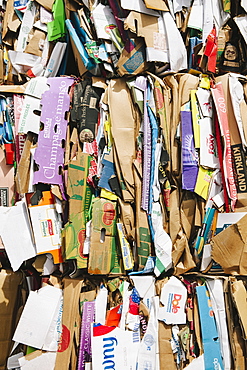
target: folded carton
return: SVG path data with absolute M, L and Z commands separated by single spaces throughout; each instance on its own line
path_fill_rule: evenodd
M 40 349 L 56 351 L 58 347 L 58 338 L 55 334 L 60 325 L 58 322 L 58 316 L 61 320 L 61 310 L 62 290 L 53 286 L 47 285 L 36 291 L 31 291 L 29 295 L 17 327 L 12 340 Z
M 212 238 L 212 257 L 223 269 L 225 273 L 232 274 L 238 274 L 245 275 L 247 272 L 247 266 L 245 256 L 247 249 L 247 245 L 246 241 L 247 235 L 246 225 L 247 221 L 247 214 L 237 222 L 238 223 L 233 224 Z
M 99 100 L 100 96 L 90 82 L 86 80 L 87 81 L 82 81 L 74 86 L 73 107 L 71 111 L 71 120 L 77 124 L 79 138 L 81 143 L 88 142 L 92 142 L 95 138 L 96 129 L 98 121 L 99 107 Z
M 18 135 L 18 128 L 19 124 L 20 116 L 22 110 L 24 99 L 23 95 L 18 94 L 14 94 L 13 96 L 14 104 L 14 116 L 15 124 L 14 128 L 15 140 L 15 154 L 17 163 L 19 163 L 24 147 L 24 145 L 26 137 L 24 134 Z
M 167 324 L 186 324 L 185 304 L 187 299 L 187 292 L 186 288 L 180 280 L 173 276 L 172 276 L 166 284 L 162 288 L 160 298 L 160 302 L 164 305 L 161 307 L 159 307 L 158 319 L 163 321 Z
M 95 302 L 84 302 L 83 306 L 82 323 L 81 327 L 80 346 L 78 358 L 78 367 L 83 370 L 86 370 L 89 365 L 92 361 L 91 337 L 91 325 L 94 321 L 95 311 Z
M 94 323 L 92 330 L 92 362 L 93 368 L 101 370 L 109 368 L 128 370 L 135 368 L 136 364 L 137 357 L 137 353 L 139 348 L 140 338 L 138 331 L 126 331 L 114 326 L 105 326 L 100 324 Z
M 69 220 L 64 229 L 65 241 L 65 249 L 66 259 L 77 259 L 77 268 L 87 268 L 87 258 L 83 251 L 84 243 L 86 236 L 86 223 L 88 220 L 88 213 L 91 202 L 92 193 L 87 183 L 88 170 L 91 157 L 87 154 L 79 151 L 76 158 L 70 161 L 68 165 L 68 175 L 67 192 L 70 198 L 69 201 Z
M 227 317 L 228 330 L 230 345 L 231 346 L 232 360 L 235 368 L 240 369 L 240 370 L 245 369 L 245 350 L 244 346 L 245 346 L 241 331 L 237 309 L 233 300 L 231 282 L 235 280 L 234 278 L 230 278 L 230 281 L 226 280 L 224 282 L 224 291 L 225 305 Z
M 172 336 L 171 330 L 171 326 L 170 325 L 166 325 L 163 321 L 159 321 L 158 325 L 159 345 L 159 352 L 160 366 L 160 370 L 176 370 L 177 368 L 175 363 L 171 345 L 170 340 Z
M 228 320 L 229 334 L 231 338 L 231 347 L 234 364 L 235 368 L 239 368 L 240 370 L 244 370 L 246 367 L 246 334 L 244 330 L 245 314 L 244 314 L 246 295 L 246 290 L 241 280 L 238 281 L 235 277 L 230 277 L 227 285 L 226 286 L 226 297 L 227 307 L 229 314 Z
M 40 100 L 43 92 L 49 89 L 49 86 L 46 84 L 47 80 L 45 77 L 37 77 L 30 80 L 26 87 L 24 100 L 19 121 L 18 132 L 20 134 L 25 134 L 29 131 L 38 134 L 40 129 L 40 117 L 39 112 L 41 111 L 40 106 L 41 102 Z
M 141 183 L 142 175 L 142 170 L 141 165 L 136 159 L 134 162 L 134 171 L 135 189 L 136 211 L 136 233 L 135 237 L 136 241 L 136 251 L 134 251 L 134 257 L 135 261 L 141 271 L 143 269 L 146 263 L 148 258 L 151 254 L 151 247 L 152 243 L 150 230 L 147 216 L 146 212 L 141 209 L 141 193 L 142 181 Z
M 25 201 L 21 200 L 11 207 L 0 207 L 0 234 L 7 254 L 13 270 L 17 271 L 25 260 L 27 260 L 36 256 L 36 249 L 33 240 L 31 231 L 31 227 L 27 209 Z M 22 238 L 21 241 L 21 247 L 16 250 L 16 245 L 18 245 L 20 241 L 20 234 Z M 13 230 L 13 224 L 14 226 L 14 233 Z
M 89 273 L 98 274 L 107 274 L 111 272 L 114 266 L 114 260 L 116 257 L 117 250 L 116 249 L 116 235 L 117 231 L 116 227 L 117 213 L 116 204 L 108 200 L 101 198 L 95 198 L 93 202 L 92 211 L 92 227 L 90 249 L 89 260 L 89 264 L 88 269 Z
M 14 272 L 10 270 L 1 269 L 0 274 L 0 319 L 1 323 L 0 340 L 0 370 L 6 370 L 6 360 L 9 354 L 11 349 L 12 341 L 11 341 L 14 329 L 15 329 L 17 310 L 20 305 L 19 296 L 21 284 L 23 280 L 23 274 L 20 272 Z
M 219 334 L 217 330 L 216 324 L 209 293 L 205 285 L 196 287 L 197 296 L 199 308 L 200 320 L 201 325 L 202 337 L 204 352 L 204 359 L 205 369 L 215 369 L 213 368 L 223 369 L 223 364 L 222 360 L 220 347 Z
M 225 302 L 223 292 L 223 280 L 215 278 L 216 279 L 207 279 L 206 283 L 209 290 L 213 309 L 216 321 L 217 328 L 220 338 L 220 343 L 222 356 L 225 370 L 231 370 L 231 356 L 229 339 L 228 330 L 226 319 Z
M 29 132 L 25 140 L 23 147 L 22 153 L 18 164 L 16 173 L 15 178 L 16 189 L 19 194 L 23 194 L 28 192 L 29 186 L 30 173 L 31 163 L 32 162 L 31 157 L 31 151 L 34 147 L 33 143 L 34 139 L 34 135 L 30 132 Z
M 125 201 L 132 201 L 134 196 L 134 182 L 132 165 L 135 154 L 136 128 L 137 128 L 137 113 L 133 103 L 129 89 L 124 78 L 110 81 L 107 93 L 111 124 L 111 131 L 114 138 L 114 160 L 119 182 L 123 191 L 123 196 Z
M 125 21 L 125 29 L 128 29 L 139 37 L 143 37 L 145 40 L 147 56 L 147 60 L 150 61 L 156 60 L 162 62 L 169 62 L 169 58 L 167 44 L 165 35 L 159 32 L 159 27 L 158 18 L 154 16 L 141 13 L 135 11 L 131 11 Z
M 244 121 L 246 107 L 246 103 L 244 100 L 243 88 L 242 83 L 245 82 L 242 76 L 236 74 L 236 78 L 233 74 L 227 74 L 216 78 L 221 82 L 223 87 L 229 126 L 229 131 L 232 155 L 232 159 L 235 171 L 235 180 L 238 194 L 237 207 L 239 208 L 247 206 L 246 200 L 247 186 L 247 179 L 246 156 L 244 150 L 246 146 L 246 139 L 244 133 Z
M 37 254 L 51 253 L 55 264 L 63 262 L 61 251 L 61 222 L 58 214 L 56 211 L 55 201 L 54 197 L 50 191 L 44 191 L 41 199 L 37 205 L 31 205 L 30 198 L 30 193 L 28 196 L 29 210 L 33 231 L 37 252 Z
M 77 322 L 78 316 L 80 319 L 80 296 L 81 290 L 83 286 L 84 280 L 78 279 L 71 279 L 67 277 L 64 280 L 64 305 L 62 319 L 62 333 L 58 347 L 58 350 L 56 360 L 55 370 L 66 370 L 69 368 L 71 360 L 71 355 L 73 351 L 75 343 L 74 340 L 75 336 L 79 330 L 81 321 Z
M 118 61 L 117 65 L 118 69 L 118 74 L 121 76 L 130 74 L 135 75 L 144 72 L 147 67 L 146 58 L 145 46 L 144 41 L 140 38 L 135 39 L 128 39 Z
M 64 146 L 63 142 L 66 138 L 67 126 L 67 121 L 66 112 L 69 110 L 70 100 L 68 93 L 69 88 L 73 83 L 75 79 L 68 77 L 60 77 L 54 78 L 52 77 L 47 80 L 47 84 L 51 87 L 42 95 L 41 105 L 42 103 L 42 108 L 40 120 L 44 128 L 40 131 L 38 141 L 38 147 L 35 152 L 34 159 L 38 166 L 38 170 L 34 172 L 33 184 L 40 182 L 59 185 L 63 188 L 62 172 L 64 160 Z

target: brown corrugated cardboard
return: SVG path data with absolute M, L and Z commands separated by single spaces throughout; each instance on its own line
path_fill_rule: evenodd
M 175 75 L 172 74 L 167 76 L 163 79 L 165 84 L 170 88 L 171 99 L 170 118 L 171 127 L 170 130 L 170 142 L 171 154 L 170 152 L 171 158 L 169 164 L 169 168 L 174 175 L 179 175 L 180 171 L 180 160 L 181 162 L 180 156 L 178 140 L 176 139 L 177 129 L 179 123 L 180 117 L 179 94 L 178 96 L 179 87 L 178 82 Z
M 107 89 L 109 109 L 110 115 L 112 136 L 114 137 L 114 160 L 119 163 L 119 169 L 122 173 L 122 178 L 127 191 L 128 192 L 123 194 L 125 201 L 133 201 L 134 194 L 133 162 L 134 157 L 135 159 L 136 142 L 135 144 L 136 136 L 136 130 L 137 126 L 136 122 L 137 116 L 132 101 L 130 93 L 124 78 L 111 80 L 109 84 L 109 88 Z M 119 181 L 121 185 L 120 177 L 121 178 L 120 172 L 118 173 Z
M 174 356 L 172 350 L 170 341 L 171 339 L 171 325 L 167 325 L 164 323 L 160 321 L 159 324 L 158 328 L 159 338 L 159 352 L 160 366 L 160 370 L 176 370 L 176 365 L 174 360 Z
M 236 224 L 233 224 L 212 238 L 212 257 L 223 269 L 225 273 L 232 274 L 238 274 L 245 275 L 247 272 L 247 265 L 246 261 L 247 245 L 246 241 L 247 239 L 247 230 L 246 225 L 247 219 L 247 215 L 239 220 Z
M 230 340 L 232 355 L 235 370 L 236 369 L 243 370 L 245 369 L 246 357 L 245 355 L 246 351 L 245 347 L 245 343 L 240 325 L 239 317 L 237 311 L 237 309 L 233 295 L 233 290 L 235 290 L 232 285 L 238 281 L 234 277 L 226 280 L 224 285 L 225 295 L 226 308 L 228 323 L 229 336 Z
M 16 185 L 17 191 L 19 194 L 23 194 L 28 192 L 29 179 L 30 175 L 30 168 L 31 162 L 30 164 L 31 154 L 31 149 L 33 146 L 33 141 L 34 135 L 30 132 L 27 136 L 24 146 L 20 161 L 18 165 L 18 166 L 15 178 Z
M 134 214 L 133 209 L 130 203 L 127 203 L 118 198 L 119 210 L 121 211 L 119 212 L 121 221 L 123 223 L 125 231 L 127 237 L 132 238 L 134 239 L 135 233 L 135 227 Z
M 25 49 L 25 53 L 28 53 L 39 56 L 40 56 L 41 58 L 44 45 L 44 41 L 46 37 L 46 33 L 38 29 L 35 29 L 32 36 L 31 35 L 30 40 L 28 44 Z
M 145 41 L 147 47 L 154 47 L 154 33 L 158 33 L 159 32 L 158 27 L 158 19 L 157 17 L 141 13 L 138 13 L 134 11 L 131 11 L 128 17 L 126 18 L 125 23 L 125 29 L 129 29 L 131 32 L 136 33 L 138 37 L 144 37 Z
M 169 9 L 165 1 L 163 0 L 144 0 L 146 7 L 152 9 L 164 11 L 169 11 Z
M 158 116 L 160 121 L 159 123 L 161 128 L 162 128 L 164 139 L 164 147 L 167 151 L 170 157 L 170 127 L 171 101 L 170 90 L 162 80 L 162 79 L 151 73 L 149 73 L 154 81 L 154 97 L 156 105 L 157 112 L 157 116 Z
M 11 349 L 13 342 L 11 341 L 13 333 L 15 328 L 17 311 L 18 307 L 20 304 L 19 300 L 20 298 L 19 294 L 20 286 L 23 280 L 23 274 L 20 272 L 15 272 L 8 270 L 1 269 L 0 274 L 0 320 L 1 324 L 0 339 L 0 370 L 6 370 L 6 361 Z
M 6 11 L 6 16 L 4 17 L 2 35 L 3 40 L 7 34 L 8 31 L 16 32 L 21 23 L 18 17 L 14 11 L 14 6 L 13 8 L 14 2 L 14 0 L 10 0 L 12 1 L 7 2 Z
M 233 299 L 238 312 L 241 326 L 242 330 L 243 339 L 246 340 L 247 338 L 247 324 L 246 311 L 247 293 L 246 289 L 242 280 L 238 280 L 230 278 L 231 284 L 231 290 Z
M 88 154 L 79 151 L 76 158 L 71 160 L 68 165 L 68 171 L 67 192 L 70 198 L 69 205 L 69 221 L 65 226 L 64 230 L 66 250 L 66 259 L 76 259 L 78 268 L 87 268 L 87 256 L 84 255 L 83 250 L 86 233 L 86 226 L 88 211 L 90 206 L 92 193 L 87 183 L 87 180 L 90 157 Z
M 113 270 L 114 266 L 115 257 L 117 252 L 116 245 L 116 225 L 117 215 L 116 204 L 108 200 L 101 198 L 96 198 L 93 200 L 92 215 L 92 228 L 90 246 L 89 264 L 88 269 L 89 273 L 96 274 L 108 274 Z
M 136 263 L 140 270 L 144 268 L 147 259 L 151 254 L 151 236 L 147 216 L 146 212 L 141 209 L 141 193 L 142 181 L 141 183 L 142 175 L 142 166 L 136 159 L 134 162 L 134 169 L 135 191 L 136 217 L 136 234 L 135 238 L 137 246 L 137 249 L 134 253 L 134 258 Z
M 83 280 L 79 279 L 64 278 L 64 303 L 62 322 L 62 335 L 60 340 L 59 347 L 56 360 L 55 370 L 65 370 L 69 369 L 71 355 L 74 344 L 73 342 L 74 334 L 77 329 L 75 326 L 76 319 L 79 313 L 79 300 L 81 289 L 83 285 Z
M 38 0 L 37 2 L 46 9 L 51 12 L 52 11 L 52 7 L 54 2 L 54 0 Z

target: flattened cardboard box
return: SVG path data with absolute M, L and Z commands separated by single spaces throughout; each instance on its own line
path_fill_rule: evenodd
M 67 126 L 67 120 L 66 113 L 69 109 L 70 103 L 70 99 L 68 91 L 74 80 L 73 78 L 65 77 L 58 77 L 54 78 L 47 78 L 47 84 L 51 88 L 43 93 L 41 102 L 42 106 L 40 121 L 44 125 L 44 129 L 39 132 L 38 145 L 34 155 L 34 160 L 38 166 L 38 170 L 34 172 L 33 184 L 40 182 L 51 184 L 59 184 L 62 191 L 63 189 L 62 171 L 64 160 L 64 153 L 63 142 L 66 138 Z
M 6 370 L 6 360 L 10 352 L 12 341 L 11 341 L 14 329 L 15 328 L 16 312 L 19 303 L 17 300 L 18 294 L 18 290 L 22 281 L 23 277 L 22 272 L 15 272 L 8 270 L 1 269 L 0 274 L 0 320 L 1 324 L 0 337 L 0 370 Z
M 87 268 L 87 258 L 83 253 L 83 248 L 86 235 L 86 227 L 87 215 L 91 202 L 92 194 L 87 182 L 89 163 L 91 157 L 84 153 L 78 152 L 76 160 L 71 160 L 68 165 L 68 177 L 67 192 L 70 198 L 69 201 L 69 221 L 65 226 L 64 232 L 65 236 L 66 254 L 66 259 L 76 259 L 78 268 Z
M 94 274 L 108 274 L 112 272 L 121 273 L 121 269 L 117 265 L 116 232 L 116 226 L 117 214 L 116 203 L 110 201 L 102 198 L 97 198 L 93 201 L 92 220 L 92 224 L 93 226 L 91 236 L 89 259 L 89 263 L 88 272 Z
M 127 74 L 135 75 L 144 72 L 147 67 L 146 58 L 145 45 L 142 39 L 141 38 L 133 39 L 128 40 L 124 48 L 117 64 L 118 70 L 119 75 L 122 76 Z
M 246 226 L 247 222 L 247 215 L 242 217 L 238 222 L 228 227 L 224 230 L 212 238 L 212 257 L 223 269 L 225 273 L 232 274 L 247 275 L 247 264 L 246 260 L 247 244 L 247 230 Z
M 33 230 L 37 252 L 38 254 L 51 253 L 55 264 L 63 262 L 61 251 L 61 238 L 60 233 L 61 227 L 61 223 L 58 217 L 55 207 L 55 201 L 53 196 L 50 191 L 43 192 L 43 197 L 40 201 L 38 205 L 33 206 L 29 205 L 29 209 Z

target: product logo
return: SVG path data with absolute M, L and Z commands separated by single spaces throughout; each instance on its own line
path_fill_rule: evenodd
M 182 295 L 178 294 L 169 293 L 168 300 L 167 308 L 167 312 L 176 314 L 179 310 L 181 307 L 180 308 L 179 303 L 182 297 Z
M 63 352 L 69 347 L 70 339 L 70 332 L 68 328 L 64 325 L 62 325 L 62 333 L 60 339 L 60 341 L 58 345 L 58 352 Z
M 216 154 L 215 151 L 215 143 L 214 136 L 212 134 L 208 134 L 210 135 L 206 138 L 207 149 L 208 147 L 208 153 L 211 154 L 215 155 Z
M 232 150 L 234 162 L 236 176 L 238 191 L 240 193 L 246 193 L 247 191 L 247 172 L 245 160 L 245 155 L 241 146 L 241 144 L 237 144 L 233 146 L 232 145 Z
M 103 342 L 108 342 L 109 340 L 109 343 L 105 343 L 103 346 L 103 352 L 104 360 L 102 363 L 103 366 L 104 364 L 104 369 L 109 369 L 115 370 L 114 352 L 115 346 L 114 348 L 114 343 L 117 347 L 118 343 L 117 339 L 113 337 L 108 337 L 110 338 L 103 338 Z
M 54 235 L 53 224 L 52 220 L 50 219 L 46 219 L 48 220 L 43 220 L 39 221 L 41 222 L 41 228 L 42 236 L 44 237 L 48 237 Z
M 110 203 L 105 203 L 103 207 L 103 220 L 102 220 L 105 225 L 110 226 L 112 224 L 115 217 L 116 211 L 115 213 L 114 206 Z
M 214 370 L 222 370 L 222 369 L 219 363 L 218 358 L 214 358 L 213 364 L 214 366 Z
M 52 220 L 50 219 L 48 219 L 47 222 L 48 231 L 49 235 L 54 235 L 53 227 Z
M 151 346 L 155 343 L 154 337 L 150 334 L 146 334 L 144 337 L 144 343 L 146 344 L 147 348 L 147 350 L 151 350 Z
M 84 243 L 86 236 L 86 230 L 84 229 L 80 229 L 77 235 L 77 239 L 79 244 L 79 254 L 82 258 L 83 256 L 83 251 Z

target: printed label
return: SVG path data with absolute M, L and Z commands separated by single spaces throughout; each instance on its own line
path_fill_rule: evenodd
M 245 155 L 243 151 L 242 146 L 241 144 L 231 145 L 233 157 L 235 170 L 236 180 L 237 189 L 238 193 L 246 193 L 247 191 L 247 171 L 245 159 Z
M 107 342 L 103 345 L 103 351 L 104 361 L 102 362 L 102 366 L 104 366 L 104 369 L 115 369 L 115 355 L 114 350 L 116 345 L 117 347 L 118 343 L 118 342 L 116 338 L 114 337 L 111 337 L 107 338 L 103 338 L 103 342 Z
M 179 303 L 182 297 L 182 295 L 178 294 L 169 293 L 169 295 L 167 307 L 167 312 L 168 312 L 176 314 L 179 310 L 181 307 L 180 308 Z
M 8 188 L 4 187 L 5 188 L 0 188 L 0 205 L 3 206 L 8 206 L 9 204 L 9 199 Z
M 95 110 L 97 102 L 97 98 L 93 97 L 90 97 L 89 107 L 92 108 L 94 108 Z
M 208 152 L 208 154 L 211 154 L 217 156 L 216 144 L 215 139 L 213 135 L 209 133 L 208 138 L 207 136 L 206 141 Z
M 112 225 L 113 221 L 115 218 L 115 213 L 116 213 L 112 204 L 110 203 L 105 203 L 103 206 L 103 218 L 102 220 L 104 224 L 108 226 Z
M 78 364 L 79 364 L 78 368 L 82 370 L 85 370 L 86 366 L 86 363 L 91 363 L 92 361 L 91 337 L 91 324 L 94 320 L 95 302 L 85 302 L 83 306 L 82 324 L 81 327 L 81 338 Z
M 62 334 L 60 338 L 60 341 L 58 345 L 58 352 L 63 352 L 69 347 L 70 341 L 70 330 L 64 325 L 62 325 Z
M 50 219 L 46 220 L 42 220 L 41 223 L 41 228 L 42 236 L 45 237 L 49 236 L 54 235 L 53 226 L 52 220 Z

